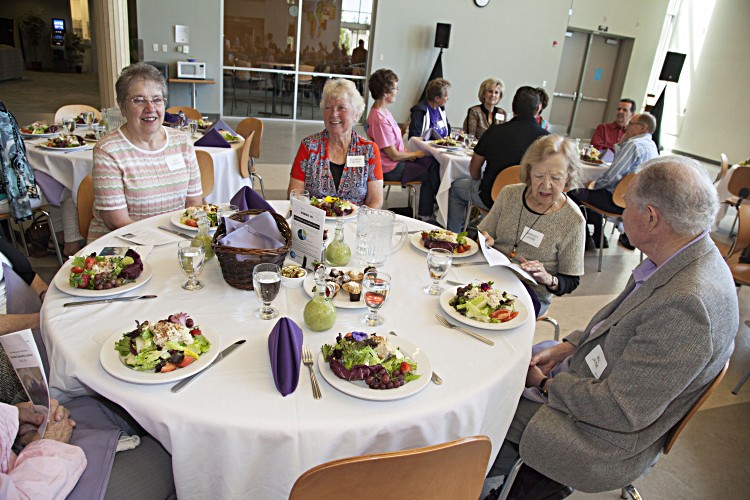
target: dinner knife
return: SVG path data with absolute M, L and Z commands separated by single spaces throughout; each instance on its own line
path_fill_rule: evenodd
M 182 237 L 191 240 L 195 239 L 195 235 L 191 235 L 169 228 L 162 226 L 158 226 L 158 228 L 165 231 Z
M 204 373 L 210 368 L 214 366 L 231 353 L 241 345 L 247 341 L 245 339 L 241 339 L 223 350 L 219 354 L 213 362 L 201 371 L 179 382 L 172 387 L 171 390 L 174 394 L 178 392 L 192 381 L 197 377 L 203 373 Z
M 116 298 L 100 299 L 88 301 L 75 302 L 71 302 L 63 304 L 64 307 L 72 307 L 88 305 L 97 304 L 106 304 L 114 302 L 121 302 L 132 301 L 142 299 L 148 299 L 157 298 L 157 295 L 145 295 L 141 296 L 117 297 Z

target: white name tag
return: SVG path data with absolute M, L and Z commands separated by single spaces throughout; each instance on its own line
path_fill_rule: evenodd
M 186 167 L 183 157 L 178 155 L 171 155 L 166 157 L 166 163 L 170 171 L 174 171 L 182 169 Z
M 526 226 L 522 235 L 521 241 L 525 242 L 534 247 L 538 248 L 542 241 L 544 234 L 538 231 L 532 229 Z
M 505 114 L 501 113 L 496 113 L 495 118 L 496 125 L 497 124 L 499 124 L 505 121 Z
M 593 375 L 598 379 L 599 379 L 601 375 L 607 366 L 607 362 L 603 353 L 603 351 L 600 345 L 597 345 L 585 358 L 586 361 Z
M 446 124 L 443 120 L 439 120 L 437 123 L 437 127 L 434 127 L 438 129 L 443 129 L 447 128 Z
M 346 166 L 350 168 L 363 168 L 365 165 L 365 158 L 361 154 L 357 156 L 347 156 Z

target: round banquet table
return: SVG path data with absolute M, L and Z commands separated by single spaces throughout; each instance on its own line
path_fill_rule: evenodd
M 421 292 L 428 280 L 426 253 L 407 242 L 380 268 L 392 275 L 392 291 L 382 311 L 386 323 L 373 329 L 358 323 L 366 309 L 338 309 L 335 326 L 327 332 L 313 333 L 303 324 L 302 311 L 309 298 L 302 288 L 283 288 L 273 305 L 297 323 L 304 331 L 304 343 L 312 348 L 323 399 L 314 400 L 307 368 L 302 365 L 297 390 L 284 398 L 276 389 L 270 369 L 267 337 L 277 320 L 263 321 L 253 316 L 260 304 L 254 292 L 235 289 L 224 282 L 217 259 L 208 262 L 199 278 L 206 286 L 191 293 L 180 288 L 186 278 L 178 266 L 175 243 L 155 247 L 145 259 L 154 272 L 147 284 L 124 295 L 157 294 L 157 299 L 63 308 L 63 303 L 81 300 L 51 286 L 42 308 L 42 331 L 51 366 L 50 383 L 53 395 L 62 399 L 95 392 L 121 405 L 171 453 L 178 498 L 241 498 L 286 499 L 296 478 L 309 468 L 333 459 L 433 445 L 466 436 L 487 435 L 492 439 L 494 458 L 510 424 L 524 385 L 535 325 L 532 304 L 520 281 L 507 269 L 478 265 L 451 269 L 447 279 L 466 282 L 474 278 L 494 281 L 496 287 L 516 294 L 533 317 L 514 329 L 501 331 L 470 329 L 495 341 L 492 347 L 459 332 L 440 326 L 434 315 L 441 311 L 438 299 Z M 107 341 L 113 334 L 132 330 L 136 320 L 159 320 L 179 311 L 189 313 L 196 323 L 220 336 L 220 350 L 243 338 L 246 343 L 176 394 L 169 391 L 172 384 L 144 385 L 122 381 L 109 375 L 100 364 L 100 350 L 113 348 Z M 354 330 L 383 334 L 392 331 L 422 349 L 444 384 L 429 384 L 418 394 L 392 402 L 358 399 L 334 389 L 320 374 L 329 367 L 317 365 L 317 354 L 324 343 L 333 343 L 337 334 Z M 136 225 L 124 227 L 88 246 L 84 251 L 96 251 L 105 246 L 126 246 L 116 235 L 133 229 Z M 135 223 L 141 227 L 169 226 L 169 214 Z M 354 247 L 356 221 L 345 225 L 346 240 Z M 414 219 L 405 219 L 412 230 L 431 227 Z M 454 261 L 485 261 L 480 253 Z M 284 214 L 288 201 L 272 202 Z

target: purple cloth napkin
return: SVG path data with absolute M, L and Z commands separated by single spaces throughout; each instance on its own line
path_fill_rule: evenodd
M 275 210 L 268 204 L 264 198 L 250 187 L 248 186 L 243 186 L 231 199 L 230 203 L 238 207 L 240 211 L 243 211 L 253 209 L 266 210 L 275 214 Z
M 417 179 L 425 173 L 429 169 L 432 164 L 438 162 L 431 156 L 425 156 L 415 160 L 406 162 L 406 168 L 404 171 L 402 178 L 402 183 L 407 184 L 405 183 L 411 182 Z
M 230 144 L 226 141 L 218 131 L 213 128 L 205 133 L 203 137 L 197 140 L 194 144 L 194 146 L 210 147 L 214 147 L 231 148 Z
M 273 249 L 280 248 L 287 242 L 279 230 L 275 220 L 269 212 L 263 212 L 255 216 L 244 222 L 240 222 L 229 219 L 225 219 L 226 229 L 226 235 L 219 239 L 219 243 L 223 245 L 238 248 Z
M 179 115 L 169 113 L 165 111 L 163 122 L 169 124 L 170 126 L 179 123 L 180 119 Z
M 224 130 L 231 133 L 231 134 L 236 136 L 240 135 L 238 134 L 230 127 L 226 124 L 223 120 L 219 119 L 207 130 L 214 130 L 218 131 L 220 130 Z
M 64 187 L 62 184 L 50 176 L 43 172 L 34 170 L 35 179 L 45 196 L 48 202 L 53 205 L 58 206 L 60 205 L 61 197 Z
M 7 300 L 6 309 L 8 314 L 26 314 L 39 313 L 42 304 L 41 300 L 34 290 L 10 267 L 4 263 L 2 265 L 3 275 L 6 286 L 6 294 Z M 43 368 L 48 379 L 49 377 L 49 363 L 45 345 L 42 339 L 40 329 L 32 329 L 33 336 L 41 357 Z
M 268 346 L 272 373 L 276 387 L 283 396 L 293 393 L 298 384 L 302 357 L 303 335 L 301 328 L 292 320 L 286 317 L 281 317 L 272 330 L 268 339 Z

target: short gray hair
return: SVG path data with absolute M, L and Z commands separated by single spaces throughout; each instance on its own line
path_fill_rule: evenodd
M 343 79 L 329 79 L 323 87 L 322 97 L 320 103 L 321 112 L 324 112 L 326 105 L 330 99 L 345 99 L 349 101 L 354 111 L 354 122 L 358 121 L 364 111 L 365 103 L 362 96 L 356 88 L 355 84 L 351 80 Z
M 485 79 L 480 85 L 478 95 L 480 103 L 484 103 L 484 95 L 487 90 L 492 89 L 499 86 L 499 95 L 501 100 L 503 96 L 505 88 L 503 81 L 498 78 L 493 78 Z
M 631 123 L 639 123 L 645 126 L 649 134 L 653 134 L 656 129 L 657 123 L 656 118 L 650 113 L 645 112 L 636 115 L 631 119 Z
M 695 160 L 682 156 L 675 155 L 655 158 L 642 164 L 641 168 L 631 183 L 626 201 L 641 210 L 650 205 L 656 208 L 674 232 L 680 235 L 696 235 L 710 228 L 719 207 L 718 194 L 705 169 Z
M 521 161 L 520 180 L 529 187 L 530 183 L 530 173 L 531 167 L 544 161 L 552 155 L 560 153 L 565 157 L 567 164 L 567 176 L 565 188 L 567 190 L 577 188 L 581 186 L 581 166 L 578 149 L 572 140 L 564 136 L 551 134 L 539 137 L 527 149 Z
M 139 62 L 131 65 L 123 69 L 115 85 L 117 104 L 122 108 L 129 94 L 131 87 L 138 81 L 149 81 L 157 83 L 161 88 L 162 95 L 166 100 L 168 93 L 167 84 L 161 72 L 155 67 L 147 63 Z

